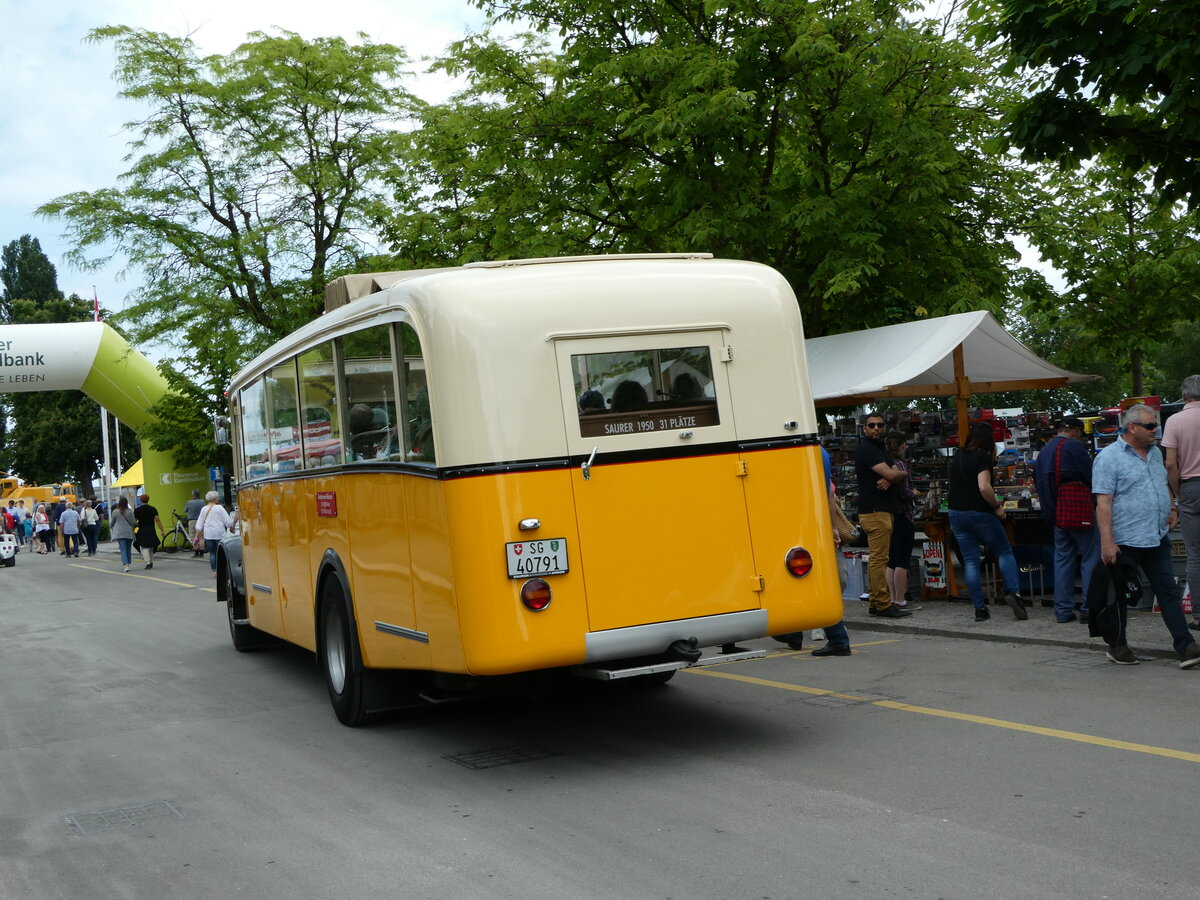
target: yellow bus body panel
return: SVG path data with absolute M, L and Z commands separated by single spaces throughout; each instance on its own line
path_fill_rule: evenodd
M 454 537 L 452 550 L 457 619 L 446 622 L 445 640 L 460 631 L 466 671 L 479 675 L 495 675 L 582 663 L 588 626 L 588 601 L 579 559 L 579 540 L 568 470 L 558 469 L 458 479 L 444 482 L 448 517 Z M 569 572 L 545 578 L 554 592 L 549 608 L 534 613 L 522 605 L 519 592 L 526 579 L 508 579 L 505 546 L 509 542 L 559 538 L 567 540 Z M 521 532 L 517 523 L 526 518 L 538 518 L 542 526 L 535 531 Z
M 606 465 L 598 458 L 587 481 L 576 467 L 573 477 L 581 544 L 576 557 L 581 556 L 589 599 L 589 620 L 592 631 L 756 609 L 760 606 L 742 487 L 735 453 Z
M 842 597 L 831 524 L 825 489 L 821 449 L 815 445 L 745 453 L 747 476 L 743 479 L 755 558 L 765 582 L 761 605 L 768 611 L 769 635 L 828 626 L 843 619 Z M 790 547 L 803 546 L 813 557 L 813 568 L 804 578 L 796 578 L 787 571 L 784 558 Z

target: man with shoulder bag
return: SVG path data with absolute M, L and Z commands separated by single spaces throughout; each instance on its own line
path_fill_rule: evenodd
M 1075 621 L 1074 589 L 1077 572 L 1080 576 L 1083 600 L 1078 618 L 1086 624 L 1089 611 L 1089 589 L 1100 551 L 1099 537 L 1095 525 L 1095 504 L 1092 492 L 1092 461 L 1083 440 L 1084 423 L 1076 417 L 1066 417 L 1057 422 L 1058 432 L 1039 452 L 1035 466 L 1035 480 L 1043 516 L 1053 525 L 1054 543 L 1054 605 L 1056 622 L 1064 623 Z

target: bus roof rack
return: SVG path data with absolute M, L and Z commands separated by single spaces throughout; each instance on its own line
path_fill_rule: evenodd
M 439 267 L 376 273 L 353 274 L 340 277 L 329 283 L 324 290 L 325 312 L 329 312 L 354 301 L 385 290 L 400 282 L 433 274 L 461 269 L 490 269 L 594 261 L 697 259 L 712 259 L 714 254 L 707 252 L 686 252 L 682 253 L 637 253 L 569 256 L 472 262 L 459 267 Z

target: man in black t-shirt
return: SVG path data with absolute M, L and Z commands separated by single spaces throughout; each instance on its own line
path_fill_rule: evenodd
M 907 478 L 907 473 L 894 467 L 883 443 L 885 419 L 878 413 L 868 413 L 856 451 L 855 464 L 858 488 L 859 521 L 867 536 L 869 553 L 868 574 L 870 601 L 869 613 L 874 617 L 897 618 L 910 616 L 911 612 L 892 605 L 886 581 L 886 570 L 889 559 L 896 493 L 891 487 Z

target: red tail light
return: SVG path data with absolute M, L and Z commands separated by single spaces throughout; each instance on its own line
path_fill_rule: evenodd
M 541 611 L 547 608 L 552 598 L 552 592 L 548 583 L 541 579 L 535 578 L 527 581 L 522 585 L 520 594 L 523 605 L 531 611 Z
M 794 577 L 801 578 L 807 575 L 813 569 L 813 560 L 811 554 L 805 549 L 801 547 L 794 547 L 785 555 L 785 565 L 789 573 Z

